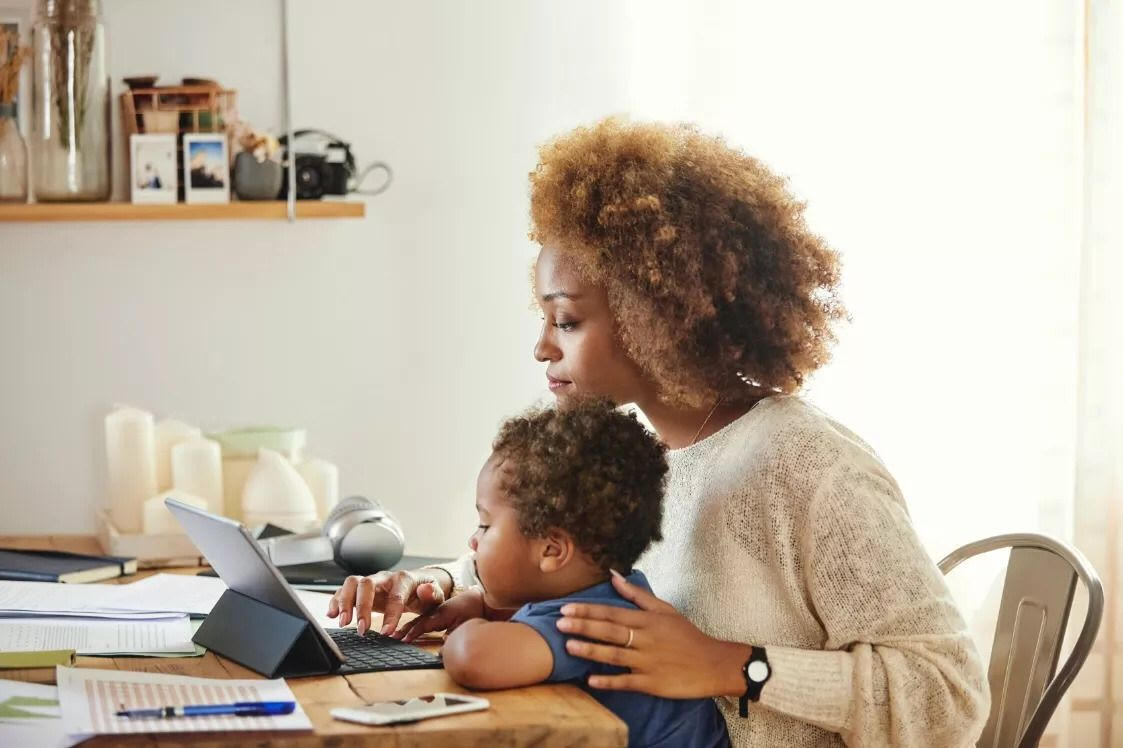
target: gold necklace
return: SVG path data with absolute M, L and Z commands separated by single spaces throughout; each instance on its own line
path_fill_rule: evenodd
M 697 441 L 703 430 L 714 413 L 720 402 L 720 396 L 714 404 L 691 441 L 687 446 L 693 446 Z

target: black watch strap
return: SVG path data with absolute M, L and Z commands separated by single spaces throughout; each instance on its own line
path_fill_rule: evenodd
M 748 701 L 755 702 L 759 701 L 763 686 L 771 678 L 771 668 L 768 662 L 766 651 L 763 647 L 752 647 L 749 659 L 743 664 L 742 671 L 746 684 L 746 689 L 739 701 L 739 713 L 741 717 L 748 717 Z

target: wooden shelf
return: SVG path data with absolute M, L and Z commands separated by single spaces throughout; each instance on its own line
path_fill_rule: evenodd
M 92 221 L 223 220 L 286 219 L 288 214 L 285 201 L 234 201 L 226 204 L 183 204 L 151 205 L 114 202 L 104 203 L 66 203 L 0 204 L 0 222 L 69 222 Z M 296 202 L 297 219 L 342 218 L 361 218 L 365 216 L 365 202 L 316 201 Z

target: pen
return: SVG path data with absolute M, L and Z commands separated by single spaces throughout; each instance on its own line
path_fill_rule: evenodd
M 212 715 L 267 716 L 290 714 L 295 710 L 295 701 L 273 701 L 271 702 L 238 702 L 230 704 L 170 706 L 152 708 L 121 710 L 116 712 L 116 716 L 134 718 L 162 718 Z

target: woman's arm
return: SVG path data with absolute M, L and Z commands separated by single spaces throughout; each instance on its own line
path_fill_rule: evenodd
M 542 682 L 549 678 L 553 665 L 553 658 L 550 648 L 541 635 L 528 625 L 512 622 L 488 622 L 478 618 L 464 622 L 450 634 L 442 650 L 442 657 L 446 671 L 459 684 L 468 688 L 484 690 L 519 687 Z

